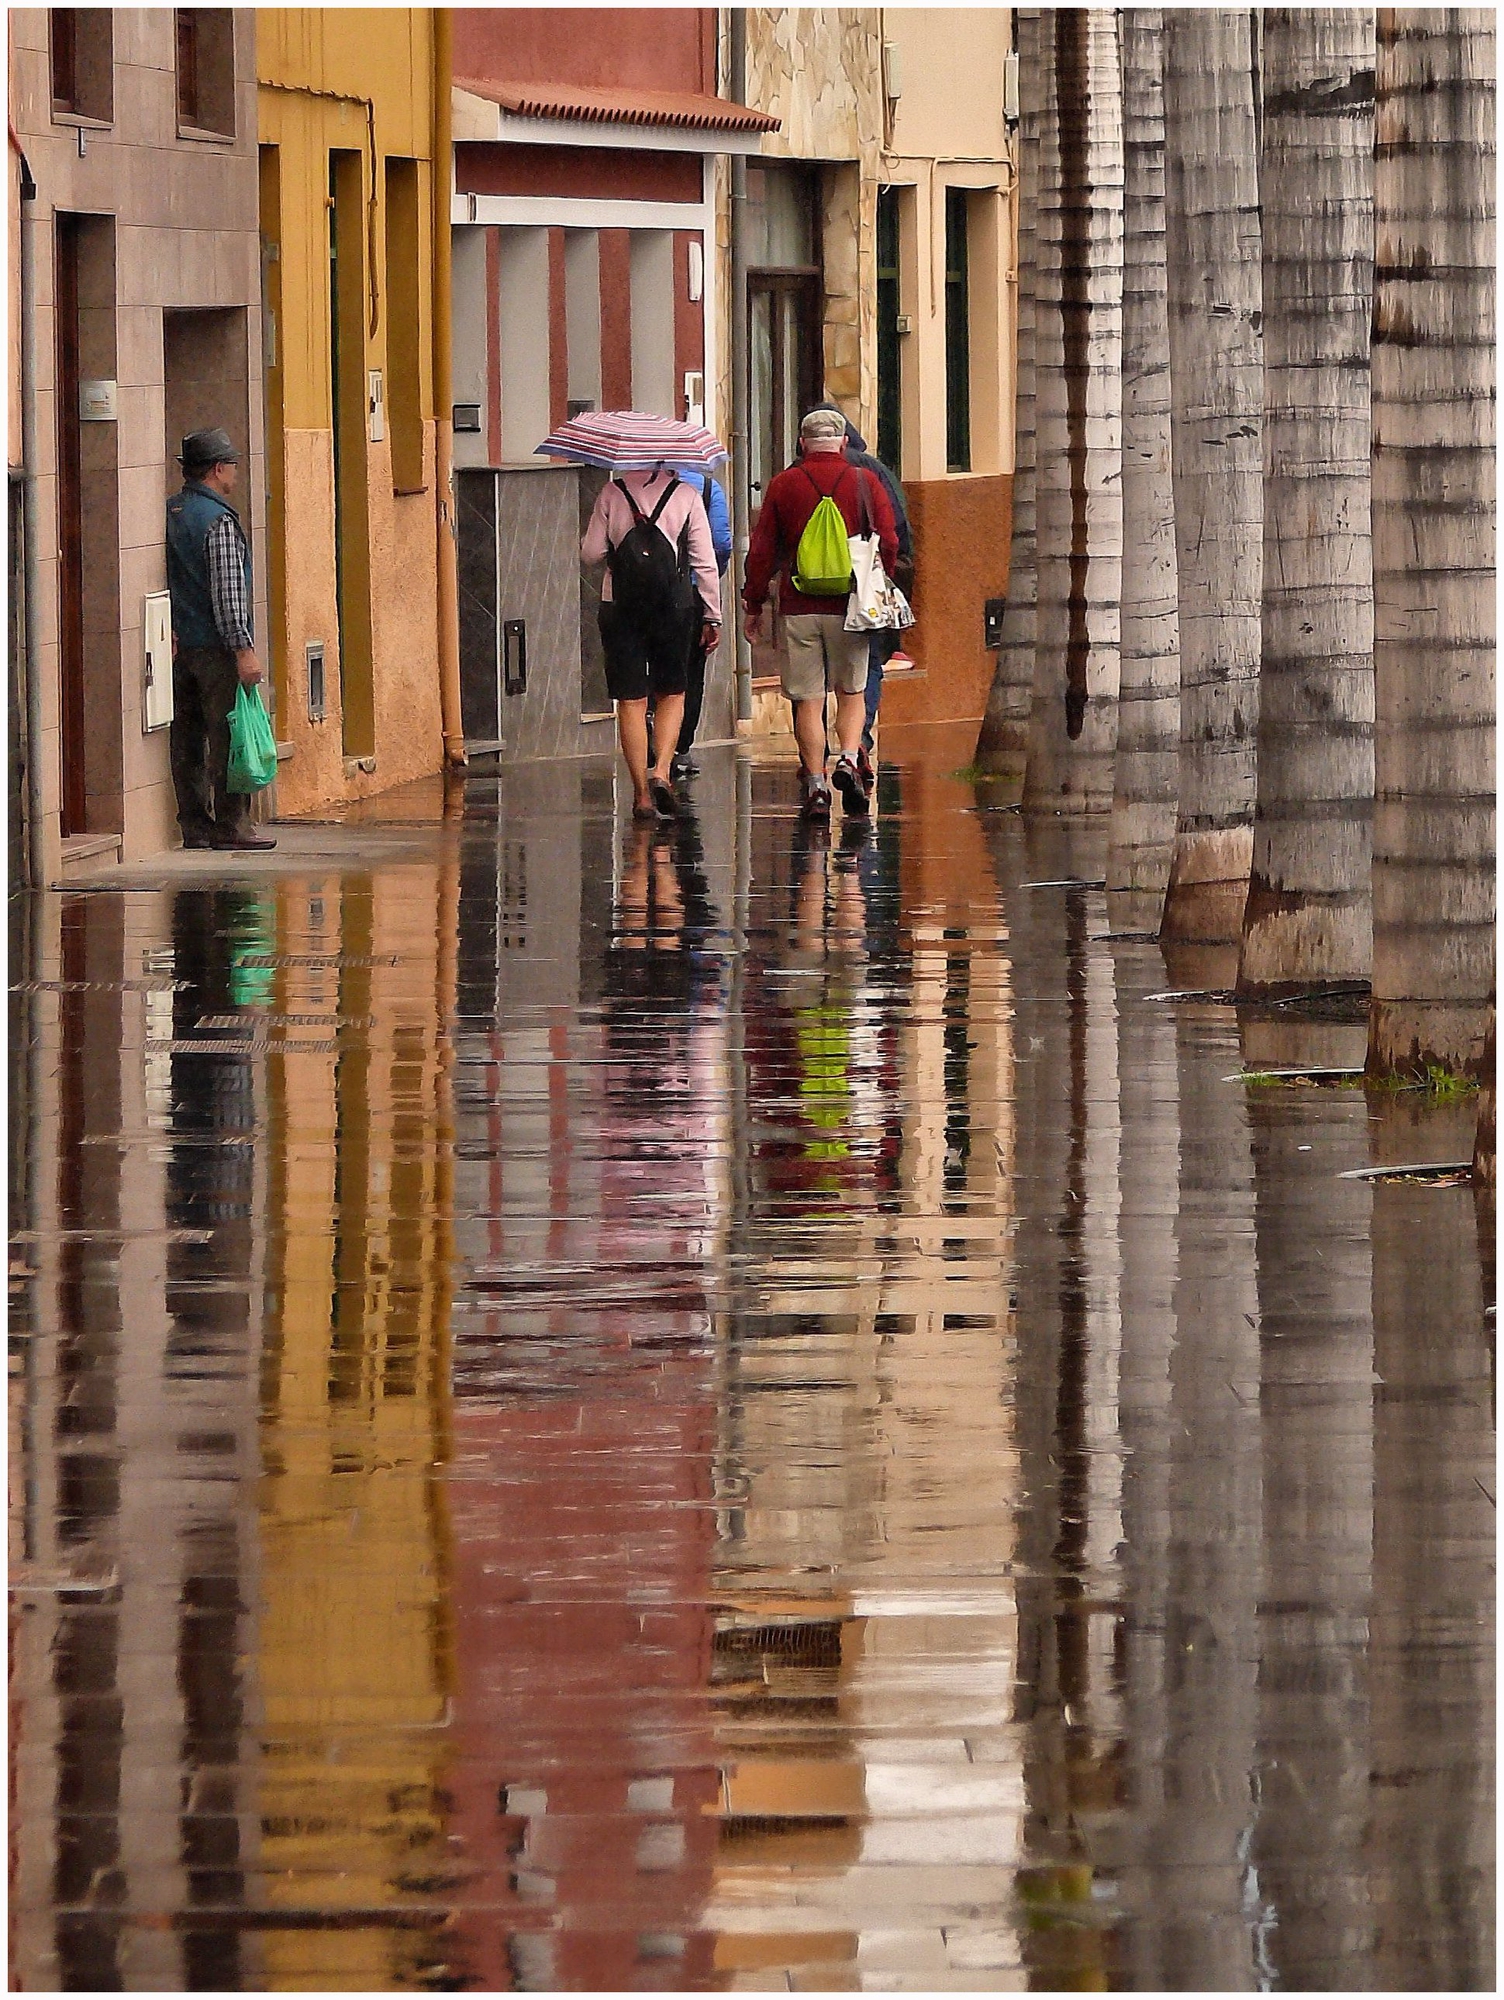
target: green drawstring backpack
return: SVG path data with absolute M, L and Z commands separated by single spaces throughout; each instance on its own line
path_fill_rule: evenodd
M 275 779 L 277 767 L 276 742 L 259 690 L 240 684 L 235 705 L 228 717 L 230 740 L 226 788 L 232 793 L 248 794 L 263 789 Z
M 819 496 L 818 503 L 802 533 L 796 550 L 793 585 L 802 594 L 827 597 L 845 596 L 852 586 L 852 564 L 849 529 L 833 497 L 824 494 L 806 467 L 800 466 Z

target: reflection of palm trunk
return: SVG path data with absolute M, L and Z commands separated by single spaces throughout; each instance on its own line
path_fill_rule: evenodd
M 1117 716 L 1121 517 L 1122 142 L 1115 14 L 1106 10 L 1054 9 L 1046 33 L 1038 221 L 1037 358 L 1037 637 L 1025 803 L 1034 808 L 1103 811 L 1110 805 Z
M 1128 991 L 1120 963 L 1118 1023 L 1123 1162 L 1121 1311 L 1122 1315 L 1121 1411 L 1124 1470 L 1123 1537 L 1125 1552 L 1125 1736 L 1128 1796 L 1142 1826 L 1143 1858 L 1152 1859 L 1159 1828 L 1175 1804 L 1166 1784 L 1169 1703 L 1166 1634 L 1169 1609 L 1167 1586 L 1174 1523 L 1171 1481 L 1171 1388 L 1175 1354 L 1176 1216 L 1179 1194 L 1180 1118 L 1175 1022 L 1167 1008 L 1143 1004 L 1140 993 L 1161 981 L 1158 954 L 1134 954 L 1155 962 L 1137 970 Z M 1142 1991 L 1172 1986 L 1171 1967 L 1154 1928 L 1134 1925 L 1121 1983 Z
M 1193 8 L 1164 12 L 1166 124 L 1175 141 L 1167 149 L 1166 210 L 1174 497 L 1181 667 L 1181 748 L 1179 818 L 1164 920 L 1165 936 L 1183 941 L 1228 942 L 1239 938 L 1251 856 L 1262 571 L 1261 298 L 1256 136 L 1249 12 Z
M 1007 893 L 1010 935 L 1020 967 L 1015 1036 L 1017 1182 L 1021 1192 L 1016 1240 L 1017 1409 L 1023 1493 L 1018 1546 L 1019 1659 L 1014 1719 L 1025 1727 L 1026 1868 L 1020 1884 L 1032 1907 L 1071 1919 L 1089 1904 L 1092 1868 L 1082 1826 L 1120 1803 L 1122 1722 L 1111 1581 L 1122 1529 L 1118 1415 L 1120 1336 L 1117 1257 L 1119 1182 L 1118 1079 L 1111 967 L 1089 945 L 1087 894 Z M 1095 1983 L 1104 1977 L 1100 1931 L 1042 1924 L 1024 1938 L 1026 1965 L 1039 1982 Z M 1031 875 L 1057 876 L 1082 863 L 1082 841 L 1048 837 L 1037 823 L 1028 829 L 1025 864 Z M 1085 851 L 1100 856 L 1100 835 Z
M 1035 347 L 1041 9 L 1021 7 L 1015 14 L 1021 90 L 1021 118 L 1018 142 L 1018 269 L 1015 353 L 1015 463 L 1011 494 L 1011 535 L 1006 606 L 992 685 L 978 739 L 976 761 L 982 769 L 1000 776 L 1022 778 L 1026 766 L 1035 658 L 1037 575 L 1036 567 L 1035 450 L 1036 396 Z
M 1125 141 L 1122 498 L 1124 548 L 1133 553 L 1122 569 L 1121 670 L 1112 826 L 1107 876 L 1116 928 L 1158 931 L 1173 849 L 1179 776 L 1179 661 L 1173 502 L 1170 466 L 1170 392 L 1165 257 L 1164 153 L 1165 147 L 1161 12 L 1153 8 L 1124 9 L 1121 19 Z
M 1282 1989 L 1330 1991 L 1350 1981 L 1352 1944 L 1372 1922 L 1365 1846 L 1370 1808 L 1368 1721 L 1373 1538 L 1372 1190 L 1337 1177 L 1354 1156 L 1365 1156 L 1366 1104 L 1344 1093 L 1306 1101 L 1305 1117 L 1288 1098 L 1250 1090 L 1247 1100 L 1254 1142 L 1262 1413 L 1264 1586 L 1260 1634 L 1260 1808 L 1252 1851 L 1262 1891 L 1279 1914 L 1268 1948 Z
M 1249 1248 L 1254 1218 L 1247 1116 L 1221 1077 L 1236 1064 L 1236 1040 L 1214 1015 L 1197 1010 L 1177 1022 L 1182 1117 L 1170 1437 L 1171 1524 L 1165 1643 L 1169 1718 L 1165 1784 L 1174 1806 L 1157 1830 L 1156 1859 L 1187 1885 L 1176 1905 L 1185 1945 L 1169 1984 L 1192 1990 L 1240 1990 L 1258 1984 L 1265 1922 L 1246 1852 L 1256 1811 L 1257 1609 L 1262 1581 L 1260 1558 L 1261 1482 L 1257 1297 Z
M 1492 1952 L 1494 1809 L 1494 1578 L 1496 1466 L 1491 1403 L 1492 1362 L 1481 1316 L 1471 1205 L 1466 1191 L 1379 1185 L 1373 1195 L 1374 1467 L 1373 1567 L 1369 1904 L 1383 1915 L 1368 1979 L 1374 1990 L 1487 1991 L 1494 1983 Z
M 1476 1067 L 1493 980 L 1494 850 L 1494 517 L 1495 445 L 1494 16 L 1490 10 L 1381 10 L 1377 63 L 1376 256 L 1373 352 L 1373 474 L 1376 737 L 1373 894 L 1374 958 L 1369 1068 Z
M 1371 303 L 1373 136 L 1369 106 L 1374 58 L 1374 14 L 1354 8 L 1270 9 L 1264 17 L 1262 198 L 1266 449 L 1262 634 L 1253 861 L 1243 934 L 1239 989 L 1256 993 L 1368 977 L 1373 947 L 1369 900 L 1373 703 L 1368 340 Z

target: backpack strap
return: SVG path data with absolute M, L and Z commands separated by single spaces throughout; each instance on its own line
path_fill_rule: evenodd
M 661 496 L 648 519 L 651 524 L 656 525 L 667 503 L 681 483 L 676 475 L 671 475 L 669 484 Z M 643 519 L 639 512 L 638 519 Z

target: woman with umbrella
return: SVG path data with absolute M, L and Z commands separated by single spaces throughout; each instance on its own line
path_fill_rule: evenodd
M 610 412 L 585 414 L 556 429 L 537 452 L 606 467 L 614 475 L 600 492 L 581 544 L 584 561 L 607 563 L 599 614 L 608 691 L 616 705 L 620 743 L 633 785 L 634 819 L 673 819 L 678 811 L 670 770 L 682 718 L 691 648 L 697 640 L 710 650 L 717 644 L 721 619 L 719 581 L 709 524 L 701 495 L 670 468 L 675 465 L 712 467 L 727 457 L 723 447 L 702 427 L 637 413 Z M 650 767 L 647 717 L 650 698 L 655 705 L 656 762 Z

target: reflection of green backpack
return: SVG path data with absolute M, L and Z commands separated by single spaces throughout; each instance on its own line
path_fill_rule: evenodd
M 793 586 L 803 594 L 826 597 L 845 596 L 852 586 L 852 570 L 849 531 L 843 516 L 833 497 L 824 494 L 806 467 L 800 466 L 819 496 L 818 503 L 800 537 L 795 556 Z

